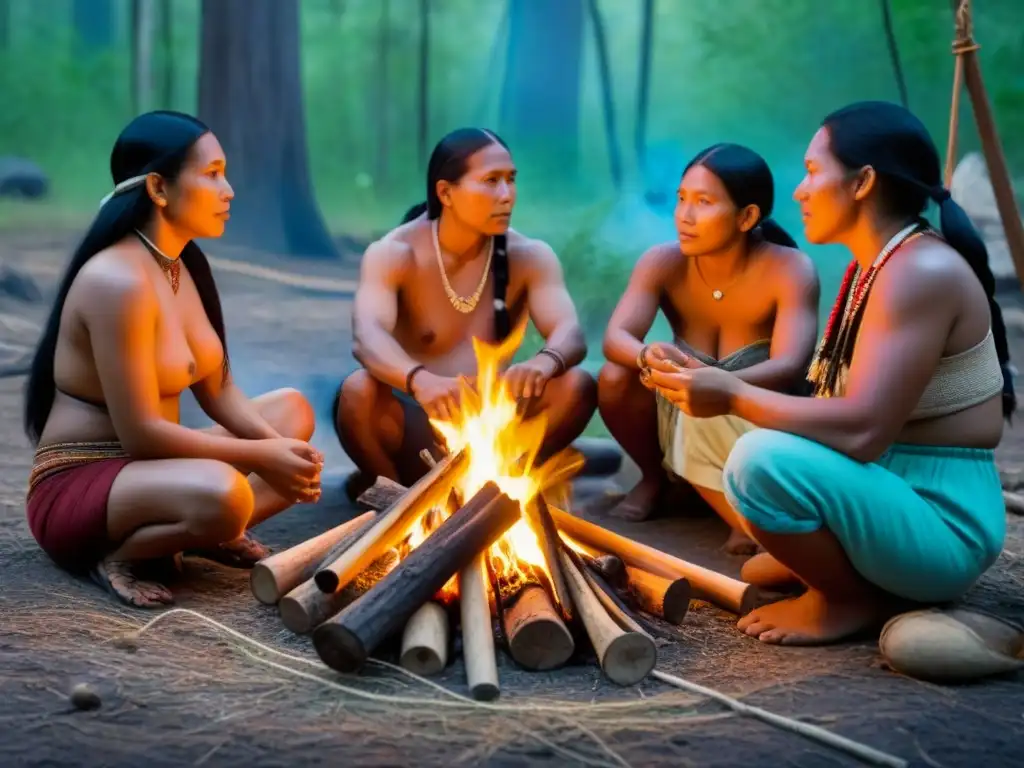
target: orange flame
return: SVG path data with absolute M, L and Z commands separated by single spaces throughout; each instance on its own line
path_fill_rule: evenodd
M 512 357 L 524 338 L 526 323 L 525 318 L 504 341 L 495 346 L 474 338 L 473 343 L 478 367 L 475 381 L 463 381 L 460 386 L 461 404 L 452 421 L 430 421 L 450 452 L 466 450 L 468 467 L 458 486 L 462 499 L 468 499 L 489 482 L 494 482 L 504 494 L 520 503 L 521 517 L 489 550 L 489 560 L 498 579 L 510 584 L 530 581 L 530 573 L 548 575 L 542 547 L 533 529 L 521 514 L 549 482 L 572 473 L 574 461 L 567 452 L 536 466 L 536 460 L 546 434 L 547 418 L 543 412 L 534 417 L 526 418 L 524 407 L 515 399 L 501 373 L 501 365 Z

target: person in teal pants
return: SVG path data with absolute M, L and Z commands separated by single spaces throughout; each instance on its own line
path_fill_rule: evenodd
M 1005 536 L 1005 511 L 993 450 L 1001 438 L 1003 419 L 1016 408 L 1006 338 L 985 246 L 965 214 L 941 183 L 939 153 L 923 124 L 905 108 L 884 102 L 858 102 L 827 116 L 805 153 L 806 174 L 795 193 L 809 242 L 843 244 L 853 256 L 808 376 L 815 398 L 799 398 L 753 387 L 727 372 L 688 360 L 655 359 L 640 377 L 692 417 L 734 414 L 760 427 L 739 438 L 724 469 L 725 494 L 764 552 L 746 563 L 743 578 L 765 586 L 796 580 L 807 587 L 801 595 L 751 611 L 738 622 L 741 630 L 768 643 L 813 644 L 835 641 L 876 628 L 897 612 L 922 605 L 958 600 L 999 556 Z M 938 204 L 942 233 L 933 230 L 921 215 L 930 200 Z

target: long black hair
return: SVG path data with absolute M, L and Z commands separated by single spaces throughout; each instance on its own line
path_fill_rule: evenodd
M 147 224 L 154 212 L 154 206 L 143 182 L 129 189 L 115 194 L 104 202 L 66 268 L 44 330 L 38 343 L 26 385 L 24 413 L 24 429 L 31 442 L 36 445 L 47 422 L 55 398 L 54 359 L 62 312 L 70 288 L 82 267 L 95 255 L 119 242 Z M 146 174 L 156 173 L 168 180 L 175 180 L 188 159 L 190 151 L 199 138 L 209 132 L 209 128 L 195 118 L 185 114 L 171 111 L 155 111 L 138 116 L 121 132 L 114 145 L 110 160 L 111 174 L 115 185 Z M 209 263 L 199 247 L 191 240 L 183 250 L 180 258 L 190 274 L 209 320 L 223 346 L 227 371 L 227 347 L 221 303 Z
M 495 133 L 485 129 L 469 127 L 454 130 L 446 135 L 435 145 L 428 162 L 426 185 L 426 201 L 415 206 L 408 211 L 407 216 L 415 211 L 414 219 L 426 211 L 429 219 L 434 220 L 441 216 L 442 204 L 437 194 L 437 185 L 439 181 L 457 182 L 466 172 L 469 158 L 479 150 L 496 143 L 508 149 L 508 145 Z
M 822 123 L 829 134 L 831 153 L 852 172 L 870 165 L 879 178 L 880 207 L 895 218 L 917 219 L 926 225 L 922 215 L 930 199 L 939 206 L 941 233 L 946 242 L 963 256 L 980 282 L 988 299 L 993 336 L 1004 379 L 1003 412 L 1008 416 L 1017 408 L 1010 365 L 1006 330 L 1000 306 L 995 299 L 995 281 L 984 242 L 961 206 L 953 200 L 942 182 L 940 157 L 937 148 L 923 123 L 912 112 L 897 104 L 881 101 L 864 101 L 849 105 L 828 115 Z
M 773 175 L 767 163 L 762 156 L 747 147 L 732 143 L 718 143 L 700 152 L 684 169 L 683 176 L 694 166 L 701 166 L 707 169 L 721 181 L 731 199 L 739 210 L 755 204 L 760 210 L 760 219 L 750 233 L 758 234 L 766 241 L 786 247 L 797 248 L 797 243 L 780 225 L 771 218 L 775 196 Z

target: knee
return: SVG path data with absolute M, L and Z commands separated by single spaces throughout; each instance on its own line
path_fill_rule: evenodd
M 335 418 L 337 424 L 341 429 L 347 421 L 365 419 L 371 414 L 378 398 L 381 384 L 364 369 L 359 369 L 345 378 L 338 393 Z
M 199 498 L 193 505 L 186 522 L 189 532 L 198 538 L 219 543 L 235 539 L 245 531 L 254 510 L 254 495 L 247 478 L 229 465 L 211 461 L 204 469 L 200 480 L 202 484 Z
M 315 430 L 315 424 L 316 418 L 314 409 L 306 397 L 296 389 L 290 388 L 284 388 L 278 394 L 282 401 L 282 406 L 285 412 L 285 419 L 288 426 L 288 435 L 297 439 L 308 441 L 312 436 Z
M 577 366 L 566 371 L 562 377 L 566 391 L 566 396 L 569 402 L 574 404 L 577 410 L 585 412 L 589 416 L 596 410 L 598 386 L 593 376 L 585 370 Z
M 597 387 L 601 400 L 616 400 L 620 398 L 640 381 L 636 371 L 613 362 L 606 362 L 601 368 L 598 376 Z

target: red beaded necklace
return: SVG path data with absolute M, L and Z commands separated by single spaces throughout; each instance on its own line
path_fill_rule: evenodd
M 885 246 L 867 271 L 863 272 L 858 261 L 854 258 L 847 267 L 836 301 L 833 306 L 823 335 L 809 369 L 808 380 L 813 386 L 813 394 L 817 397 L 843 396 L 855 341 L 868 295 L 880 270 L 899 249 L 925 232 L 925 227 L 918 221 L 899 231 Z

